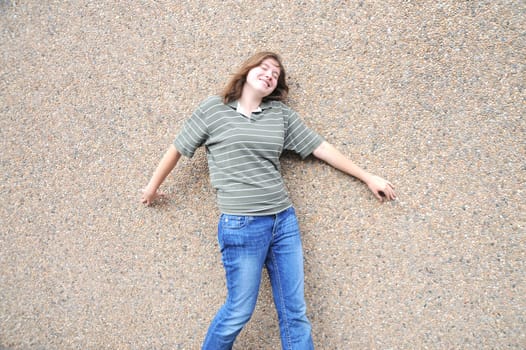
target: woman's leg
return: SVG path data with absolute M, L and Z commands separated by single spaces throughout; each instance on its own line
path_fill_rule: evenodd
M 250 318 L 255 307 L 260 286 L 262 270 L 271 238 L 273 217 L 251 217 L 227 215 L 222 214 L 218 228 L 218 239 L 225 271 L 228 294 L 226 301 L 216 315 L 209 328 L 202 349 L 211 350 L 231 349 L 236 337 Z
M 293 207 L 279 214 L 278 214 L 273 232 L 273 240 L 265 263 L 268 270 L 279 320 L 282 346 L 283 349 L 292 350 L 305 350 L 314 349 L 311 334 L 311 326 L 306 314 L 306 305 L 304 297 L 304 284 L 303 253 L 300 234 L 296 216 Z

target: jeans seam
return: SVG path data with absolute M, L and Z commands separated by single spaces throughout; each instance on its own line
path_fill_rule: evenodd
M 271 252 L 272 258 L 272 262 L 277 273 L 276 277 L 277 281 L 279 299 L 280 297 L 279 303 L 281 307 L 282 312 L 281 312 L 283 319 L 285 330 L 285 336 L 287 340 L 287 344 L 286 345 L 288 349 L 291 349 L 291 342 L 289 325 L 287 312 L 283 295 L 283 291 L 281 281 L 280 272 L 273 252 Z

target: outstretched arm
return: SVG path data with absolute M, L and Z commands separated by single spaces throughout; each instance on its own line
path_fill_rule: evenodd
M 141 202 L 146 205 L 150 205 L 153 201 L 165 195 L 163 193 L 158 191 L 158 189 L 168 175 L 174 168 L 181 157 L 181 153 L 176 149 L 174 145 L 171 145 L 166 152 L 162 158 L 158 166 L 154 172 L 151 179 L 148 184 L 143 190 L 141 198 Z
M 394 186 L 388 181 L 375 175 L 369 173 L 358 166 L 345 156 L 333 146 L 325 141 L 313 151 L 314 156 L 324 161 L 335 168 L 347 174 L 355 177 L 364 182 L 369 188 L 375 196 L 375 197 L 381 201 L 386 200 L 393 200 L 396 198 L 396 194 L 394 190 Z

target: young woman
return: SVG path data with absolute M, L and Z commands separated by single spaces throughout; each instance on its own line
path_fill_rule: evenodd
M 143 192 L 141 202 L 148 206 L 163 194 L 157 190 L 182 156 L 192 157 L 197 148 L 205 145 L 211 182 L 217 193 L 217 203 L 221 213 L 218 226 L 218 239 L 225 271 L 228 294 L 225 302 L 212 321 L 203 344 L 203 349 L 231 349 L 236 337 L 250 318 L 256 305 L 263 267 L 268 271 L 279 321 L 282 349 L 312 349 L 311 326 L 306 316 L 304 293 L 303 253 L 297 219 L 280 173 L 279 157 L 285 149 L 295 151 L 303 158 L 311 154 L 338 169 L 363 181 L 380 201 L 395 199 L 394 187 L 391 183 L 360 168 L 304 124 L 295 112 L 283 103 L 288 93 L 285 71 L 279 56 L 271 52 L 260 52 L 249 58 L 227 84 L 222 95 L 209 98 L 202 102 L 186 122 L 172 145 L 168 149 Z

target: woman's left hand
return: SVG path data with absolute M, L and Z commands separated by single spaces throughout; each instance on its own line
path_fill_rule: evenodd
M 394 190 L 394 186 L 388 181 L 376 175 L 372 175 L 367 181 L 366 183 L 369 188 L 373 193 L 376 198 L 381 201 L 390 201 L 396 199 L 396 194 Z

